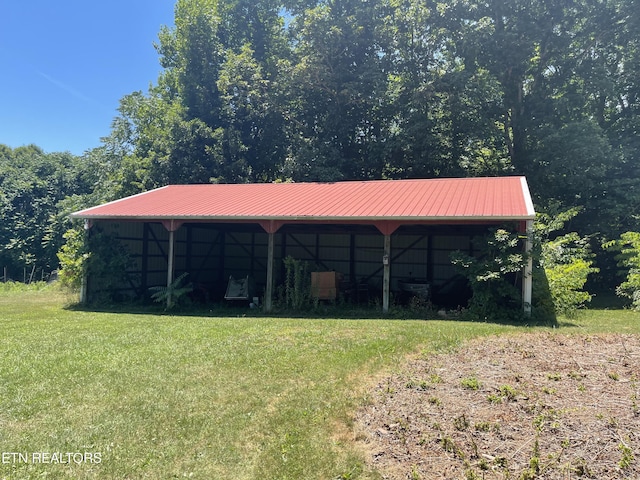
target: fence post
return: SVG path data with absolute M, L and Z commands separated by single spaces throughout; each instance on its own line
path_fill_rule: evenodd
M 36 267 L 36 264 L 34 263 L 31 273 L 29 277 L 29 281 L 28 284 L 31 284 L 33 281 L 33 279 Z

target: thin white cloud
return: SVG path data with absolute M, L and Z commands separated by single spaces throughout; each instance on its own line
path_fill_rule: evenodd
M 102 107 L 103 108 L 105 106 L 99 104 L 96 100 L 87 96 L 81 92 L 49 75 L 36 69 L 36 73 L 49 82 L 55 86 L 81 101 Z

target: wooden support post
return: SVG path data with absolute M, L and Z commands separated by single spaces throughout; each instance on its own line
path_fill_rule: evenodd
M 83 269 L 81 285 L 80 292 L 80 303 L 85 305 L 88 301 L 88 278 L 85 266 L 83 264 Z M 90 220 L 85 219 L 84 222 L 85 238 L 85 242 L 89 233 L 88 233 L 91 226 Z
M 390 288 L 390 272 L 391 250 L 391 238 L 390 234 L 385 234 L 384 237 L 383 268 L 383 312 L 389 312 Z
M 185 271 L 188 272 L 192 280 L 195 281 L 196 279 L 192 271 L 192 261 L 193 239 L 193 225 L 187 225 L 186 236 L 185 266 Z
M 528 257 L 523 273 L 522 286 L 523 309 L 526 315 L 531 315 L 532 307 L 532 290 L 533 260 L 531 255 L 533 247 L 533 220 L 528 220 L 526 223 L 526 229 L 525 252 Z
M 274 241 L 275 233 L 269 231 L 268 236 L 267 266 L 267 272 L 265 294 L 264 302 L 265 304 L 265 311 L 269 313 L 272 309 L 273 279 L 274 251 Z
M 351 232 L 349 242 L 349 276 L 350 282 L 353 288 L 357 290 L 357 284 L 358 282 L 356 276 L 356 261 L 355 254 L 356 248 L 355 235 Z
M 255 249 L 256 251 L 255 244 L 255 236 L 256 236 L 254 232 L 252 232 L 251 235 L 250 266 L 250 273 L 253 278 L 255 275 Z
M 427 238 L 427 274 L 426 278 L 428 283 L 433 287 L 434 279 L 434 265 L 433 242 L 433 237 L 430 233 Z
M 169 219 L 171 220 L 164 220 L 161 222 L 165 228 L 169 233 L 169 243 L 167 257 L 168 266 L 167 267 L 167 308 L 171 308 L 173 304 L 173 299 L 171 293 L 171 284 L 173 283 L 174 275 L 175 240 L 175 233 L 182 225 L 184 221 Z
M 142 246 L 141 267 L 141 285 L 140 283 L 141 296 L 145 296 L 148 291 L 148 268 L 149 246 L 149 232 L 150 226 L 146 221 L 143 224 Z
M 218 236 L 220 247 L 218 258 L 218 283 L 222 284 L 229 279 L 225 276 L 225 270 L 226 266 L 225 262 L 226 256 L 226 242 L 227 236 L 225 230 L 220 230 Z
M 169 234 L 168 263 L 167 274 L 167 308 L 170 309 L 173 301 L 171 293 L 171 285 L 173 281 L 174 271 L 174 257 L 175 235 L 175 231 L 170 229 Z

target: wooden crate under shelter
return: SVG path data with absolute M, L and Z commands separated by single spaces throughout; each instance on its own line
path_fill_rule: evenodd
M 343 275 L 338 272 L 331 271 L 327 272 L 311 272 L 311 292 L 313 297 L 322 300 L 334 300 L 337 298 L 337 294 Z

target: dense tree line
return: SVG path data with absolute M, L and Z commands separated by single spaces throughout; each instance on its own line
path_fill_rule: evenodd
M 56 254 L 63 242 L 62 236 L 68 225 L 67 215 L 73 208 L 75 199 L 90 195 L 98 181 L 97 173 L 89 168 L 85 159 L 66 153 L 46 153 L 34 145 L 12 149 L 4 145 L 0 145 L 0 235 L 0 260 L 1 276 L 18 280 L 41 279 L 57 268 L 58 262 Z
M 640 182 L 638 172 L 640 151 L 640 11 L 633 0 L 287 0 L 177 0 L 174 26 L 160 30 L 157 45 L 163 71 L 148 92 L 135 92 L 122 98 L 111 132 L 102 145 L 78 159 L 67 158 L 80 180 L 47 201 L 55 202 L 70 194 L 91 194 L 87 203 L 111 199 L 171 183 L 302 181 L 526 174 L 538 209 L 551 213 L 579 207 L 582 212 L 571 220 L 573 230 L 611 240 L 625 230 L 640 230 Z M 3 225 L 2 255 L 23 255 L 10 243 L 22 230 Z M 2 165 L 3 207 L 20 211 L 3 182 L 14 183 Z M 64 161 L 65 154 L 46 155 L 34 149 L 32 161 Z M 100 175 L 86 182 L 87 167 Z M 2 155 L 15 158 L 17 150 Z
M 638 184 L 640 81 L 640 15 L 631 0 L 435 1 L 431 0 L 309 1 L 178 0 L 174 27 L 161 30 L 157 47 L 164 70 L 149 93 L 136 92 L 122 99 L 120 113 L 104 146 L 118 154 L 117 181 L 124 194 L 176 182 L 328 181 L 356 179 L 526 174 L 538 205 L 582 206 L 585 212 L 576 220 L 585 231 L 612 233 L 637 224 Z

